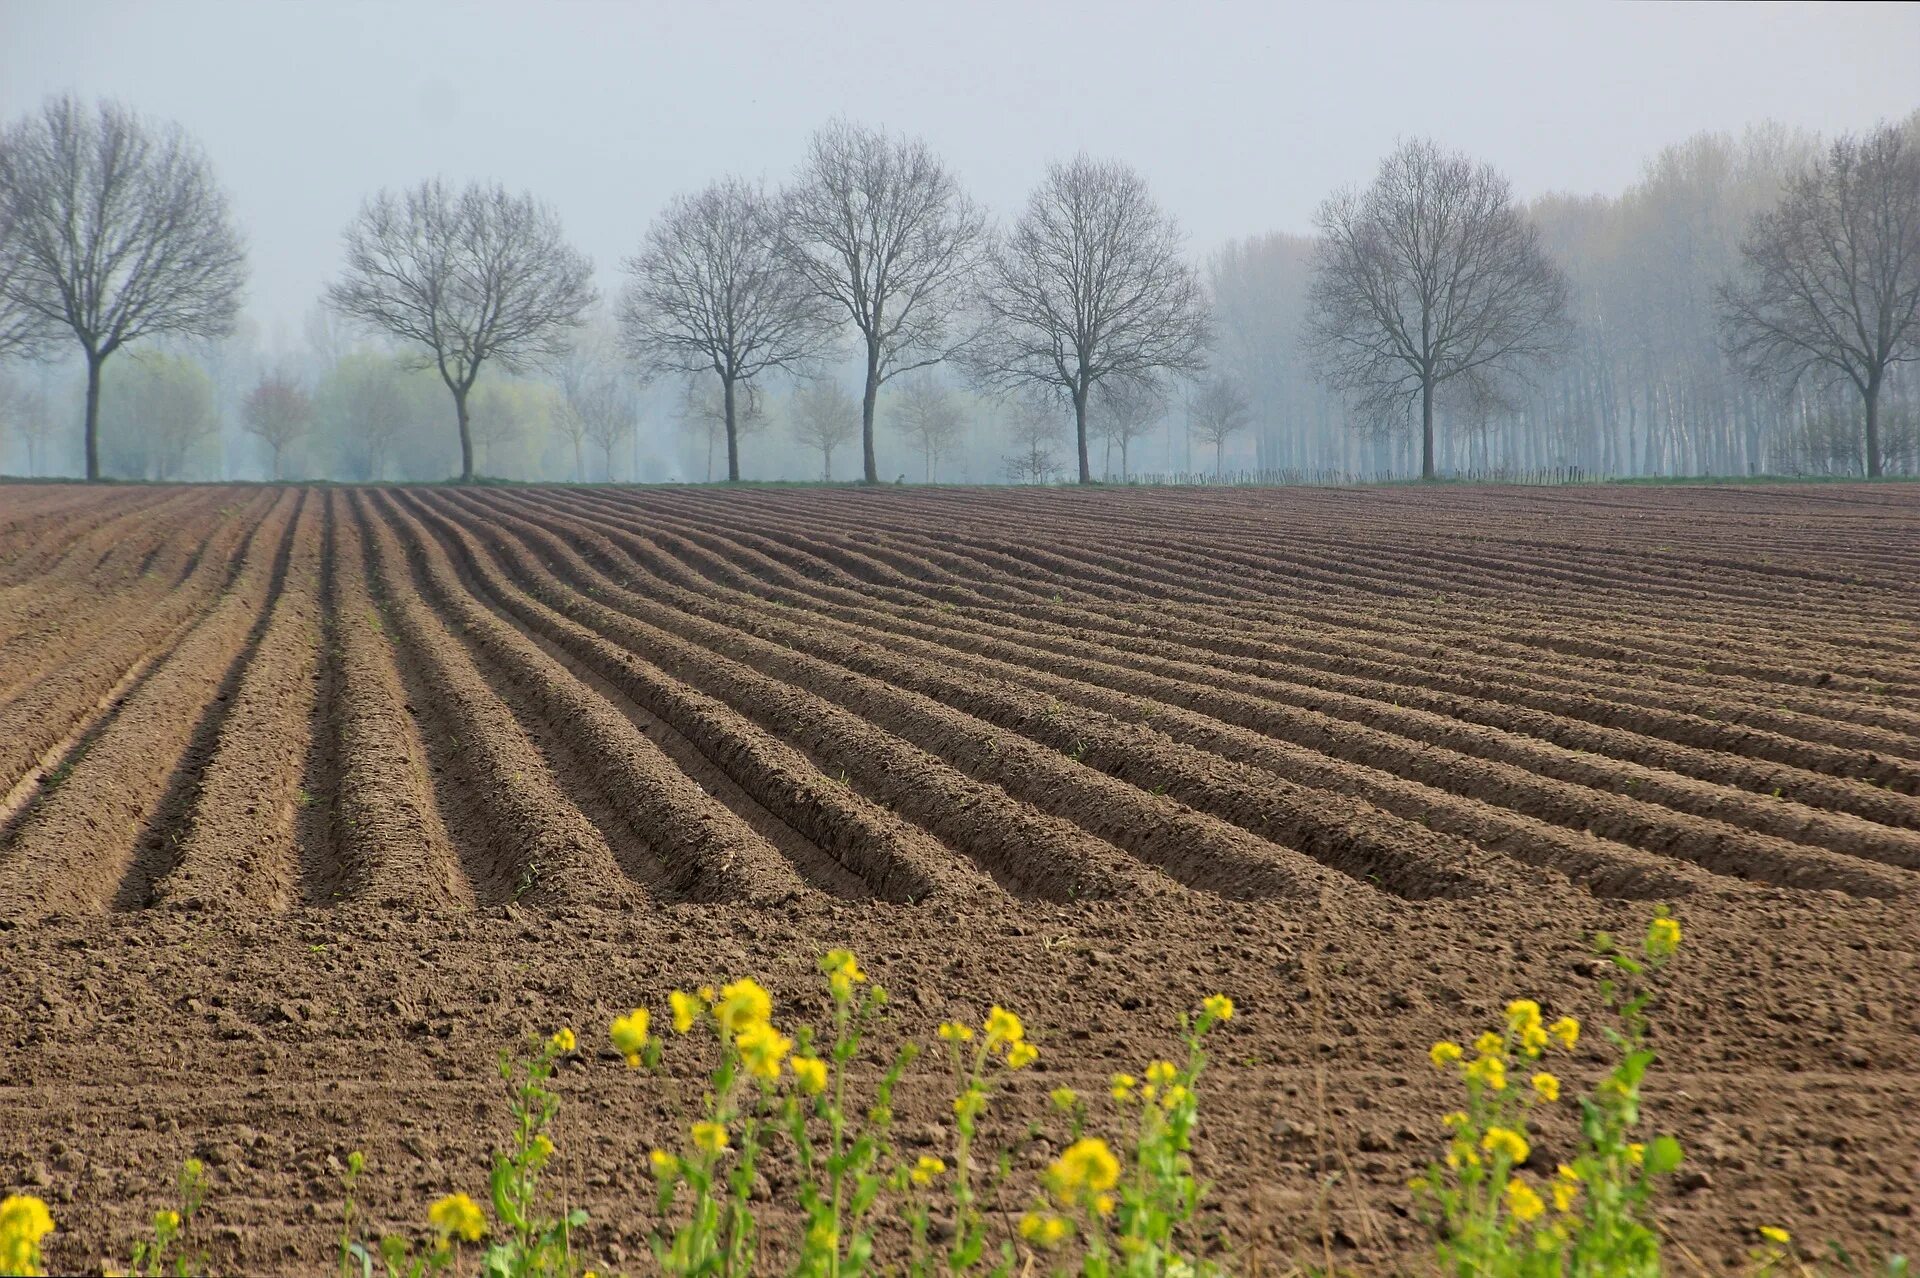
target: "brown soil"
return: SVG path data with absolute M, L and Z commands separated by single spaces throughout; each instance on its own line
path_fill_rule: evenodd
M 450 1188 L 479 1189 L 503 1125 L 493 1057 L 524 1035 L 574 1024 L 589 1050 L 561 1073 L 563 1181 L 593 1218 L 587 1249 L 617 1267 L 644 1268 L 645 1150 L 666 1122 L 665 1094 L 599 1050 L 605 1020 L 678 986 L 758 972 L 787 1007 L 813 1006 L 812 956 L 850 943 L 896 998 L 881 1045 L 999 1001 L 1024 1012 L 1044 1055 L 1005 1099 L 1008 1122 L 1036 1117 L 1062 1081 L 1097 1095 L 1107 1074 L 1165 1052 L 1178 1010 L 1219 989 L 1240 1001 L 1208 1077 L 1201 1158 L 1244 1264 L 1407 1262 L 1421 1247 L 1403 1181 L 1435 1152 L 1448 1090 L 1423 1062 L 1432 1039 L 1472 1034 L 1516 994 L 1589 1018 L 1599 1002 L 1589 934 L 1638 927 L 1652 900 L 1674 905 L 1689 937 L 1662 1008 L 1651 1112 L 1692 1154 L 1662 1223 L 1707 1270 L 1737 1262 L 1763 1222 L 1867 1252 L 1920 1247 L 1913 1191 L 1920 1158 L 1920 490 L 1813 488 L 997 492 L 989 490 L 0 490 L 0 1164 L 0 1193 L 27 1188 L 54 1204 L 58 1265 L 112 1263 L 188 1155 L 211 1165 L 210 1245 L 218 1269 L 302 1273 L 329 1265 L 344 1153 L 366 1149 L 371 1218 L 404 1226 Z M 943 1080 L 932 1070 L 908 1078 L 900 1120 L 916 1140 L 944 1121 Z

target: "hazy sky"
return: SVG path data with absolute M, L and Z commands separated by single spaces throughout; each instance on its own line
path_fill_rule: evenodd
M 549 200 L 609 286 L 663 200 L 727 170 L 784 179 L 813 127 L 836 113 L 926 137 L 1000 216 L 1013 214 L 1048 160 L 1081 149 L 1123 158 L 1143 170 L 1202 252 L 1235 235 L 1308 227 L 1313 207 L 1332 186 L 1365 179 L 1397 135 L 1429 134 L 1501 165 L 1524 196 L 1551 189 L 1618 192 L 1657 148 L 1705 128 L 1734 129 L 1767 117 L 1829 133 L 1920 107 L 1920 6 L 1520 3 L 947 2 L 675 4 L 395 3 L 0 0 L 0 115 L 12 118 L 54 90 L 115 97 L 196 133 L 229 191 L 252 253 L 251 313 L 286 341 L 337 265 L 340 232 L 368 191 L 429 176 L 494 178 Z

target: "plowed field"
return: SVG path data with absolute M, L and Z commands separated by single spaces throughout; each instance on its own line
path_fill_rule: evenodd
M 212 1164 L 216 1264 L 261 1273 L 330 1263 L 336 1159 L 365 1147 L 375 1220 L 416 1220 L 435 1194 L 483 1185 L 487 1146 L 501 1135 L 493 1055 L 525 1032 L 574 1023 L 596 1045 L 607 1017 L 676 985 L 757 971 L 786 1002 L 810 996 L 812 955 L 848 943 L 899 999 L 890 1035 L 1003 1002 L 1026 1013 L 1044 1057 L 1006 1102 L 1015 1117 L 1165 1050 L 1176 1011 L 1221 988 L 1241 1002 L 1210 1077 L 1202 1158 L 1237 1237 L 1269 1272 L 1288 1258 L 1378 1261 L 1418 1246 L 1403 1181 L 1435 1151 L 1450 1092 L 1423 1064 L 1432 1039 L 1471 1033 L 1517 994 L 1587 1017 L 1599 999 L 1585 937 L 1671 903 L 1688 933 L 1662 1012 L 1654 1112 L 1692 1152 L 1666 1223 L 1707 1269 L 1739 1258 L 1760 1222 L 1869 1249 L 1920 1245 L 1920 487 L 1221 491 L 308 489 L 0 487 L 0 1191 L 26 1185 L 56 1206 L 55 1259 L 78 1267 L 137 1229 L 186 1155 Z M 659 1093 L 602 1059 L 562 1074 L 567 1184 L 594 1216 L 594 1254 L 641 1263 L 646 1143 L 666 1114 Z M 917 1139 L 940 1139 L 938 1078 L 928 1076 L 903 1118 Z

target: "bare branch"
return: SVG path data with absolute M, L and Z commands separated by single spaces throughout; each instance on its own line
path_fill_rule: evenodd
M 619 317 L 627 350 L 650 372 L 715 377 L 719 383 L 731 481 L 739 480 L 737 393 L 771 370 L 801 370 L 824 340 L 828 318 L 824 305 L 803 279 L 788 269 L 779 249 L 779 207 L 758 184 L 727 177 L 692 196 L 677 197 L 650 227 L 643 251 L 625 264 L 631 278 L 620 303 Z
M 935 365 L 962 352 L 973 334 L 957 323 L 988 241 L 985 215 L 961 190 L 958 182 L 926 144 L 837 120 L 816 132 L 794 186 L 785 195 L 783 251 L 790 268 L 861 336 L 866 370 L 862 420 L 865 479 L 878 482 L 872 439 L 877 390 L 894 376 Z
M 1844 137 L 1788 184 L 1777 207 L 1756 217 L 1742 246 L 1743 276 L 1718 289 L 1724 339 L 1729 356 L 1754 376 L 1782 378 L 1790 389 L 1807 375 L 1850 382 L 1864 401 L 1867 474 L 1883 473 L 1878 414 L 1880 392 L 1892 365 L 1920 358 L 1920 145 L 1901 127 L 1884 124 L 1863 138 Z
M 861 425 L 860 405 L 839 384 L 825 379 L 807 382 L 795 391 L 790 400 L 791 431 L 796 441 L 822 453 L 822 479 L 830 481 L 832 477 L 831 458 L 835 449 L 859 436 Z
M 98 478 L 99 366 L 119 348 L 155 334 L 219 337 L 231 331 L 245 277 L 244 253 L 225 199 L 203 154 L 176 125 L 155 125 L 111 102 L 90 109 L 73 96 L 57 96 L 0 135 L 0 347 L 45 354 L 58 333 L 72 333 L 88 362 L 86 445 L 88 478 Z
M 1211 322 L 1198 275 L 1185 259 L 1180 228 L 1153 200 L 1143 177 L 1124 165 L 1083 156 L 1053 165 L 1011 233 L 992 255 L 983 295 L 987 331 L 967 357 L 976 378 L 993 388 L 1039 387 L 1065 397 L 1075 409 L 1080 483 L 1091 482 L 1087 444 L 1087 413 L 1091 391 L 1105 381 L 1148 383 L 1165 374 L 1191 374 L 1204 367 Z
M 399 193 L 382 191 L 366 203 L 346 232 L 347 262 L 342 276 L 327 288 L 328 301 L 337 311 L 418 348 L 418 365 L 436 368 L 454 397 L 462 449 L 462 480 L 473 478 L 473 441 L 466 401 L 483 365 L 491 359 L 516 372 L 557 356 L 595 298 L 590 261 L 566 243 L 557 217 L 529 194 L 512 195 L 499 185 L 471 184 L 456 194 L 436 178 Z
M 1433 403 L 1437 389 L 1456 377 L 1514 376 L 1559 357 L 1566 343 L 1568 287 L 1563 274 L 1540 246 L 1538 232 L 1514 203 L 1507 180 L 1490 167 L 1422 140 L 1404 143 L 1385 159 L 1374 182 L 1366 191 L 1340 191 L 1323 203 L 1316 220 L 1321 235 L 1305 335 L 1323 381 L 1347 393 L 1364 412 L 1378 419 L 1421 404 L 1423 477 L 1434 478 Z

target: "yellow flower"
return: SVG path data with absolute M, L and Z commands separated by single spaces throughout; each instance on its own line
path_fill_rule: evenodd
M 1580 1173 L 1574 1168 L 1564 1163 L 1559 1163 L 1556 1169 L 1557 1176 L 1563 1180 L 1570 1182 L 1578 1182 L 1581 1178 Z
M 1538 1025 L 1541 1021 L 1541 1009 L 1536 1001 L 1529 999 L 1517 999 L 1508 1003 L 1506 1010 L 1507 1020 L 1509 1028 L 1515 1031 L 1522 1031 L 1530 1025 Z
M 669 995 L 673 1026 L 677 1033 L 684 1034 L 689 1032 L 705 1007 L 702 999 L 679 990 L 674 990 Z
M 955 1043 L 968 1041 L 972 1039 L 973 1033 L 972 1029 L 964 1023 L 951 1021 L 942 1024 L 937 1031 L 940 1038 L 946 1041 Z
M 171 1236 L 179 1231 L 181 1223 L 181 1218 L 179 1212 L 169 1209 L 164 1209 L 155 1213 L 154 1224 L 156 1234 Z
M 1577 1180 L 1570 1180 L 1562 1178 L 1552 1182 L 1551 1192 L 1555 1209 L 1562 1213 L 1570 1212 L 1580 1192 L 1580 1186 Z
M 1534 1091 L 1543 1101 L 1556 1102 L 1560 1097 L 1560 1082 L 1556 1076 L 1546 1071 L 1533 1074 L 1531 1082 Z
M 915 1185 L 923 1187 L 930 1185 L 934 1179 L 946 1171 L 946 1164 L 937 1157 L 922 1155 L 917 1160 L 910 1174 L 910 1178 Z
M 1024 1039 L 1024 1028 L 1019 1016 L 996 1005 L 990 1009 L 984 1027 L 990 1044 L 1016 1044 Z
M 1072 1232 L 1072 1224 L 1062 1217 L 1050 1212 L 1039 1213 L 1027 1212 L 1019 1222 L 1019 1232 L 1024 1239 L 1043 1249 L 1049 1249 L 1064 1241 Z
M 1097 1194 L 1110 1190 L 1118 1183 L 1120 1167 L 1117 1159 L 1104 1140 L 1089 1137 L 1080 1139 L 1066 1149 L 1049 1170 L 1048 1179 L 1057 1194 L 1066 1199 L 1078 1198 L 1083 1192 Z
M 1508 1182 L 1506 1192 L 1508 1209 L 1515 1218 L 1524 1223 L 1537 1219 L 1545 1210 L 1545 1203 L 1535 1191 L 1523 1181 L 1516 1178 Z
M 1475 1041 L 1474 1047 L 1479 1056 L 1486 1057 L 1498 1057 L 1504 1053 L 1504 1040 L 1502 1036 L 1492 1031 L 1482 1033 Z
M 828 952 L 822 960 L 822 967 L 830 975 L 839 975 L 851 982 L 864 982 L 867 978 L 866 974 L 860 969 L 856 957 L 851 951 L 843 949 L 835 949 Z
M 1111 1077 L 1110 1094 L 1115 1101 L 1123 1101 L 1128 1099 L 1137 1085 L 1138 1081 L 1134 1076 L 1122 1073 L 1116 1073 Z
M 485 1215 L 473 1199 L 463 1193 L 456 1193 L 440 1198 L 429 1210 L 429 1221 L 443 1238 L 458 1237 L 470 1242 L 479 1240 L 486 1232 Z
M 655 1176 L 663 1179 L 677 1173 L 680 1165 L 677 1157 L 661 1149 L 652 1149 L 649 1154 L 649 1162 Z
M 641 1064 L 642 1054 L 648 1042 L 650 1023 L 650 1012 L 643 1008 L 636 1008 L 626 1015 L 615 1019 L 610 1026 L 610 1038 L 629 1066 L 637 1068 Z
M 536 1167 L 544 1166 L 551 1158 L 555 1148 L 550 1138 L 544 1133 L 537 1133 L 532 1141 L 531 1154 L 532 1164 Z
M 1645 1147 L 1643 1143 L 1632 1143 L 1627 1146 L 1627 1160 L 1631 1166 L 1638 1167 L 1644 1163 Z
M 563 1027 L 554 1033 L 549 1040 L 549 1048 L 557 1054 L 568 1054 L 574 1052 L 577 1046 L 576 1036 L 571 1028 Z
M 1501 1127 L 1491 1127 L 1480 1142 L 1480 1147 L 1495 1156 L 1504 1156 L 1513 1164 L 1524 1163 L 1531 1149 L 1524 1136 L 1513 1129 Z
M 708 1153 L 718 1153 L 728 1148 L 729 1140 L 728 1130 L 723 1124 L 707 1121 L 694 1123 L 691 1129 L 692 1140 L 696 1148 Z
M 1231 1020 L 1235 1011 L 1234 1000 L 1223 994 L 1215 994 L 1205 999 L 1202 1004 L 1202 1012 L 1221 1021 Z
M 34 1196 L 10 1196 L 0 1203 L 0 1273 L 27 1275 L 42 1274 L 41 1240 L 55 1227 L 45 1202 Z
M 1675 952 L 1681 943 L 1682 934 L 1680 925 L 1672 918 L 1660 916 L 1650 922 L 1645 944 L 1645 952 L 1652 957 L 1666 957 Z
M 1442 1117 L 1443 1124 L 1450 1129 L 1457 1130 L 1465 1127 L 1469 1121 L 1467 1113 L 1460 1111 L 1453 1111 Z
M 1094 1211 L 1102 1216 L 1111 1215 L 1116 1207 L 1116 1200 L 1112 1194 L 1104 1193 L 1095 1196 L 1091 1204 Z
M 1577 1019 L 1569 1016 L 1563 1016 L 1547 1027 L 1547 1032 L 1563 1049 L 1570 1050 L 1577 1044 L 1580 1032 L 1580 1024 Z
M 1543 1054 L 1548 1044 L 1549 1039 L 1548 1032 L 1536 1021 L 1519 1031 L 1522 1051 L 1529 1058 L 1535 1058 Z
M 821 1221 L 814 1224 L 809 1230 L 807 1236 L 808 1247 L 817 1252 L 828 1252 L 837 1251 L 839 1235 L 829 1221 Z
M 727 1033 L 737 1036 L 750 1027 L 767 1023 L 771 1014 L 771 998 L 765 988 L 751 978 L 743 978 L 722 988 L 714 1008 L 716 1018 Z
M 1460 1045 L 1451 1041 L 1442 1040 L 1434 1043 L 1429 1052 L 1430 1059 L 1435 1068 L 1444 1069 L 1449 1065 L 1462 1059 L 1464 1053 Z
M 1009 1047 L 1006 1057 L 1006 1063 L 1009 1068 L 1018 1070 L 1033 1063 L 1038 1058 L 1038 1051 L 1032 1044 L 1025 1042 L 1016 1042 Z
M 1186 1087 L 1177 1084 L 1169 1087 L 1161 1099 L 1161 1103 L 1164 1108 L 1170 1110 L 1189 1098 L 1191 1094 Z
M 1791 1242 L 1791 1234 L 1785 1229 L 1774 1226 L 1761 1226 L 1758 1231 L 1762 1238 L 1777 1245 L 1785 1246 Z
M 828 1083 L 828 1068 L 825 1062 L 816 1058 L 794 1056 L 790 1062 L 790 1067 L 801 1088 L 806 1094 L 815 1095 L 823 1091 Z
M 793 1045 L 793 1040 L 782 1035 L 770 1025 L 763 1021 L 746 1026 L 734 1041 L 748 1074 L 767 1082 L 778 1080 L 782 1065 Z
M 1173 1082 L 1178 1076 L 1178 1070 L 1171 1061 L 1160 1060 L 1150 1064 L 1145 1073 L 1146 1082 L 1157 1088 Z
M 844 1003 L 851 999 L 854 984 L 867 979 L 852 952 L 844 949 L 830 950 L 820 964 L 827 975 L 831 993 L 836 1002 Z
M 1078 1099 L 1077 1093 L 1070 1087 L 1062 1086 L 1052 1090 L 1049 1097 L 1052 1105 L 1056 1108 L 1063 1111 L 1072 1110 Z
M 1502 1091 L 1506 1085 L 1505 1064 L 1499 1056 L 1482 1056 L 1466 1068 L 1466 1076 L 1490 1091 Z

